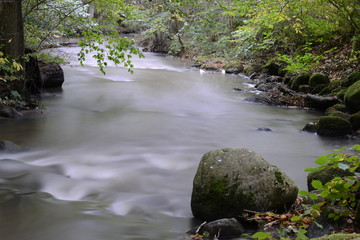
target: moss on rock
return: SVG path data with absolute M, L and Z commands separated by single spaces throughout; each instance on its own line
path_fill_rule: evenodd
M 310 77 L 310 75 L 308 74 L 303 74 L 298 76 L 297 76 L 293 78 L 290 82 L 290 88 L 296 91 L 298 91 L 300 86 L 303 85 L 308 85 Z
M 314 88 L 315 87 L 319 85 L 327 84 L 331 83 L 330 82 L 329 78 L 325 75 L 320 73 L 315 73 L 317 74 L 313 74 L 310 78 L 309 81 L 309 85 Z
M 233 149 L 221 149 L 209 152 L 202 157 L 193 184 L 193 190 L 191 200 L 191 208 L 194 216 L 204 220 L 211 220 L 223 218 L 235 217 L 242 213 L 244 209 L 256 211 L 267 211 L 269 210 L 281 212 L 290 207 L 297 197 L 298 189 L 294 182 L 278 168 L 271 165 L 259 155 L 252 151 L 240 148 Z
M 358 131 L 356 130 L 360 129 L 360 111 L 356 113 L 351 115 L 349 119 L 354 131 Z
M 319 123 L 319 127 L 317 131 L 317 134 L 323 136 L 343 136 L 352 133 L 352 127 L 349 121 L 346 120 L 338 116 L 324 116 L 320 118 Z
M 348 88 L 345 94 L 344 99 L 345 105 L 349 108 L 351 112 L 355 112 L 360 111 L 360 81 L 357 81 Z

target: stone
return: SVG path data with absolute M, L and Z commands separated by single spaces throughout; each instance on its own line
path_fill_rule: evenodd
M 188 234 L 195 235 L 195 234 L 206 235 L 208 239 L 214 239 L 216 236 L 216 239 L 221 238 L 231 238 L 240 237 L 242 233 L 246 232 L 241 224 L 241 223 L 234 218 L 224 218 L 200 225 L 200 226 L 193 229 L 187 232 Z
M 316 133 L 318 129 L 319 122 L 317 121 L 315 122 L 311 122 L 305 125 L 305 127 L 301 130 L 307 132 Z
M 337 116 L 324 116 L 319 119 L 319 127 L 317 131 L 317 134 L 321 136 L 331 136 L 333 137 L 338 136 L 342 136 L 353 133 L 352 132 L 352 127 L 349 121 Z
M 9 141 L 2 140 L 1 142 L 0 140 L 0 152 L 7 152 L 12 153 L 22 151 L 23 149 L 19 146 Z
M 337 104 L 336 104 L 332 106 L 333 108 L 339 111 L 345 112 L 345 113 L 349 112 L 349 110 L 346 106 L 345 104 L 341 103 Z
M 340 117 L 348 121 L 350 120 L 350 115 L 346 113 L 336 110 L 333 111 L 332 111 L 328 114 L 325 115 L 327 116 L 333 116 Z
M 319 85 L 327 84 L 331 83 L 330 82 L 329 78 L 325 75 L 320 73 L 315 73 L 317 74 L 313 74 L 310 78 L 309 81 L 309 85 L 313 88 Z
M 237 61 L 232 61 L 228 62 L 224 65 L 225 73 L 232 74 L 238 74 L 242 72 L 243 72 L 244 68 L 244 67 L 241 62 Z
M 22 114 L 14 108 L 3 104 L 0 104 L 0 116 L 8 118 L 17 118 L 22 116 Z
M 37 82 L 40 88 L 61 88 L 64 81 L 64 73 L 62 68 L 61 68 L 60 64 L 56 63 L 47 63 L 39 62 L 40 77 L 40 81 Z
M 266 132 L 272 131 L 270 128 L 266 127 L 261 127 L 256 130 L 258 131 L 268 131 Z
M 350 118 L 351 119 L 349 119 L 354 131 L 358 131 L 356 130 L 360 129 L 360 111 L 356 113 L 351 115 Z
M 344 100 L 346 107 L 348 107 L 351 112 L 355 112 L 360 111 L 360 81 L 357 81 L 348 88 L 345 94 L 344 99 Z
M 271 165 L 258 154 L 245 148 L 228 148 L 211 151 L 207 153 L 202 157 L 193 182 L 193 188 L 191 202 L 191 208 L 194 216 L 203 220 L 212 220 L 224 218 L 232 218 L 241 214 L 243 210 L 262 211 L 269 211 L 282 212 L 291 207 L 297 197 L 298 189 L 293 181 L 277 167 Z
M 271 75 L 279 76 L 281 72 L 280 70 L 281 68 L 282 67 L 273 61 L 269 61 L 269 62 L 265 64 L 262 68 L 263 69 L 262 72 L 266 74 Z
M 309 74 L 304 74 L 297 76 L 293 78 L 290 82 L 290 88 L 293 90 L 298 91 L 301 84 L 302 85 L 308 85 L 310 77 Z

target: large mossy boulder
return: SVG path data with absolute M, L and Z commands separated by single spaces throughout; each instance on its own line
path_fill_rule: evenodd
M 309 85 L 313 88 L 317 87 L 319 85 L 329 84 L 330 82 L 329 78 L 325 75 L 320 73 L 315 73 L 317 74 L 313 74 L 310 78 L 309 81 Z
M 230 148 L 228 149 L 221 149 L 208 152 L 202 158 L 193 182 L 193 189 L 191 201 L 191 208 L 194 216 L 204 220 L 211 220 L 235 217 L 242 213 L 244 209 L 256 211 L 274 211 L 281 212 L 289 208 L 294 202 L 297 196 L 298 189 L 294 182 L 278 168 L 271 165 L 258 154 L 247 149 L 241 148 Z
M 310 77 L 310 75 L 308 74 L 303 74 L 298 76 L 297 76 L 293 78 L 290 82 L 290 88 L 293 90 L 298 91 L 300 86 L 303 85 L 308 85 Z
M 344 99 L 345 104 L 349 109 L 350 111 L 356 113 L 354 112 L 360 111 L 360 81 L 357 81 L 348 88 L 345 94 Z
M 352 128 L 350 122 L 343 118 L 338 116 L 324 116 L 319 119 L 319 124 L 317 132 L 318 135 L 323 136 L 329 136 L 333 137 L 338 136 L 342 136 L 353 133 L 352 132 Z
M 360 129 L 360 111 L 356 113 L 351 115 L 350 118 L 350 122 L 352 126 L 354 131 L 355 131 L 359 129 Z

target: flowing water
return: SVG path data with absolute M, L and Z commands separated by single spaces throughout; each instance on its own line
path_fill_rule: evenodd
M 99 72 L 94 61 L 88 61 L 83 68 L 72 62 L 64 67 L 66 81 L 61 92 L 50 92 L 45 94 L 42 102 L 46 108 L 33 113 L 26 113 L 23 118 L 15 120 L 0 119 L 1 139 L 9 140 L 27 149 L 23 153 L 1 154 L 1 158 L 13 160 L 0 161 L 0 240 L 61 240 L 186 239 L 185 232 L 194 225 L 190 207 L 192 181 L 201 157 L 210 150 L 231 147 L 244 147 L 256 151 L 271 163 L 285 171 L 302 189 L 306 189 L 306 174 L 302 169 L 314 166 L 313 161 L 327 150 L 355 143 L 350 140 L 321 138 L 314 134 L 299 131 L 307 122 L 317 119 L 321 114 L 312 111 L 272 107 L 243 101 L 250 93 L 233 91 L 233 87 L 252 91 L 248 78 L 240 76 L 201 72 L 189 69 L 188 62 L 148 52 L 145 59 L 134 59 L 135 74 L 131 75 L 123 68 L 111 66 L 106 69 L 107 74 L 103 75 Z M 62 48 L 72 57 L 78 48 Z M 260 127 L 269 127 L 271 132 L 256 131 Z

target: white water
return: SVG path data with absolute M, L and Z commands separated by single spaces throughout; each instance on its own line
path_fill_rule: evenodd
M 303 110 L 272 107 L 242 101 L 250 94 L 235 92 L 233 88 L 251 90 L 245 77 L 231 75 L 202 73 L 195 70 L 189 70 L 186 61 L 149 53 L 145 59 L 135 59 L 135 74 L 131 75 L 124 69 L 112 66 L 106 69 L 107 75 L 100 74 L 93 61 L 88 61 L 84 68 L 73 62 L 64 67 L 66 81 L 62 92 L 46 93 L 43 102 L 47 109 L 26 115 L 22 120 L 0 120 L 1 138 L 28 148 L 26 152 L 14 154 L 2 154 L 1 158 L 10 158 L 21 162 L 0 163 L 0 175 L 21 172 L 21 176 L 9 179 L 0 179 L 0 187 L 14 190 L 47 192 L 55 198 L 36 194 L 14 195 L 4 193 L 10 200 L 0 202 L 0 239 L 13 240 L 35 240 L 150 239 L 184 239 L 186 230 L 193 226 L 190 204 L 193 177 L 200 159 L 207 151 L 229 147 L 244 147 L 256 151 L 271 163 L 285 171 L 304 190 L 306 186 L 306 174 L 302 169 L 313 166 L 313 161 L 327 150 L 354 143 L 349 140 L 320 138 L 316 135 L 299 131 L 305 124 L 319 117 L 319 113 Z M 259 127 L 270 127 L 272 132 L 258 132 Z M 72 55 L 78 48 L 62 48 Z

